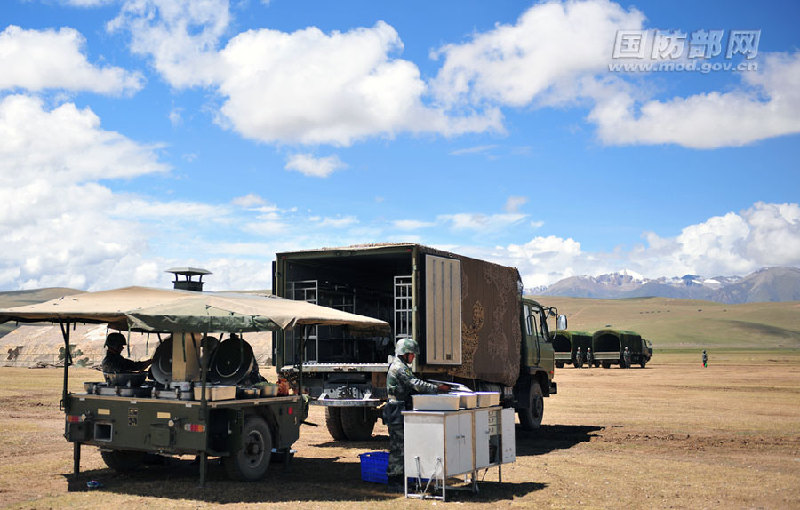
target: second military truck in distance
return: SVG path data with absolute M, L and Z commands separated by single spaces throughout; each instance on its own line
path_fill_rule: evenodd
M 304 386 L 309 388 L 313 404 L 326 406 L 326 425 L 334 440 L 362 440 L 370 438 L 378 415 L 377 407 L 387 399 L 386 376 L 398 338 L 413 338 L 419 343 L 422 354 L 415 359 L 415 372 L 424 378 L 462 383 L 475 391 L 498 391 L 505 406 L 515 408 L 525 429 L 536 429 L 542 421 L 543 398 L 555 393 L 554 356 L 548 328 L 548 317 L 552 317 L 561 329 L 566 327 L 566 317 L 557 316 L 557 310 L 523 298 L 521 279 L 516 269 L 415 244 L 375 244 L 282 253 L 277 254 L 273 269 L 273 292 L 281 297 L 305 301 L 387 321 L 391 327 L 391 336 L 359 336 L 342 326 L 316 326 L 302 343 L 292 332 L 276 332 L 273 343 L 275 366 L 286 377 L 302 377 Z M 298 359 L 306 359 L 299 374 Z
M 643 369 L 652 356 L 652 343 L 648 340 L 642 338 L 638 333 L 631 331 L 608 329 L 595 331 L 592 337 L 592 342 L 596 362 L 601 364 L 605 368 L 609 368 L 613 364 L 617 364 L 622 368 L 630 368 L 625 366 L 624 353 L 625 348 L 629 348 L 631 365 L 639 364 Z

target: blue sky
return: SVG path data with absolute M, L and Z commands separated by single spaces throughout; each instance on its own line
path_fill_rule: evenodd
M 0 290 L 63 286 L 94 290 L 132 284 L 167 286 L 164 268 L 192 264 L 214 271 L 208 288 L 269 288 L 271 260 L 278 251 L 360 243 L 414 241 L 518 267 L 528 288 L 550 284 L 566 276 L 627 270 L 646 276 L 746 274 L 763 266 L 800 265 L 800 51 L 800 5 L 795 2 L 644 2 L 338 2 L 230 0 L 9 0 L 0 7 L 0 230 Z M 620 29 L 640 34 L 646 42 L 643 59 L 613 57 Z M 760 30 L 758 44 L 725 57 L 734 31 Z M 673 34 L 683 44 L 671 60 L 652 51 L 657 34 Z M 740 71 L 680 72 L 673 65 L 743 66 Z M 619 63 L 673 64 L 660 71 L 612 70 Z M 701 31 L 723 31 L 718 46 L 701 46 Z M 709 52 L 705 58 L 689 57 L 690 47 Z

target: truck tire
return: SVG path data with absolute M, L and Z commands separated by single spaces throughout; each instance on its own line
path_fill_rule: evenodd
M 602 363 L 602 367 L 605 369 L 609 369 L 610 367 L 610 362 L 604 361 Z
M 342 429 L 347 439 L 351 441 L 366 441 L 372 438 L 372 430 L 378 417 L 373 413 L 368 411 L 364 408 L 358 407 L 345 407 L 341 409 L 341 423 Z
M 640 362 L 640 364 L 641 368 L 645 368 L 646 362 L 645 358 L 644 360 L 643 358 Z
M 538 429 L 541 424 L 543 413 L 543 395 L 541 387 L 537 380 L 532 380 L 529 392 L 528 390 L 529 405 L 527 409 L 521 408 L 517 410 L 521 426 L 523 430 L 529 431 Z
M 564 367 L 564 363 L 562 362 L 556 362 L 555 364 L 556 368 L 560 368 L 559 369 Z
M 230 479 L 242 481 L 257 481 L 265 475 L 271 459 L 272 439 L 268 425 L 259 415 L 246 416 L 242 431 L 242 443 L 241 448 L 223 460 L 226 472 Z
M 343 430 L 341 416 L 341 408 L 326 406 L 325 409 L 325 414 L 326 426 L 328 431 L 334 440 L 339 441 L 347 440 L 347 436 Z
M 101 451 L 101 456 L 106 465 L 110 468 L 120 473 L 124 473 L 132 471 L 140 467 L 144 463 L 146 452 L 127 450 L 117 450 Z

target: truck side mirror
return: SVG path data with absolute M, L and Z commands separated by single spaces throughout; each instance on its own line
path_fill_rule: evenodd
M 567 319 L 566 315 L 558 315 L 556 323 L 556 330 L 566 330 L 567 328 Z

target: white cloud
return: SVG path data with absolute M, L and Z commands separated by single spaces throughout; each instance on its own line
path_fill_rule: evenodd
M 509 196 L 505 205 L 505 211 L 510 214 L 518 213 L 521 206 L 528 202 L 528 198 L 523 196 Z
M 401 220 L 396 220 L 392 222 L 394 227 L 400 230 L 416 230 L 424 228 L 431 227 L 436 225 L 436 223 L 416 220 L 406 219 Z
M 345 216 L 347 217 L 327 218 L 322 218 L 319 222 L 319 226 L 321 227 L 344 228 L 358 223 L 358 219 L 353 216 Z
M 117 0 L 63 0 L 66 4 L 77 7 L 96 7 L 112 3 Z
M 496 214 L 488 215 L 480 213 L 456 213 L 458 214 L 441 215 L 437 217 L 437 221 L 448 223 L 453 229 L 460 230 L 471 230 L 485 233 L 498 231 L 509 227 L 520 222 L 528 215 L 516 213 Z
M 132 34 L 131 48 L 134 53 L 152 56 L 157 70 L 175 87 L 183 87 L 201 84 L 210 84 L 221 72 L 219 59 L 216 50 L 220 38 L 226 31 L 230 20 L 228 0 L 126 0 L 123 4 L 120 14 L 108 24 L 109 31 L 127 30 Z
M 518 267 L 526 287 L 548 285 L 567 277 L 577 275 L 597 275 L 626 269 L 651 278 L 698 274 L 706 276 L 727 275 L 745 275 L 763 267 L 776 266 L 800 266 L 800 206 L 796 203 L 772 204 L 760 202 L 739 213 L 731 212 L 685 227 L 676 237 L 666 238 L 651 232 L 643 234 L 647 243 L 626 251 L 619 249 L 609 252 L 585 252 L 578 241 L 553 236 L 537 237 L 522 245 L 513 244 L 491 250 L 483 250 L 482 258 L 490 258 L 502 264 Z M 480 255 L 481 249 L 472 249 Z
M 309 154 L 296 154 L 289 157 L 285 169 L 299 172 L 307 176 L 325 178 L 335 171 L 348 167 L 335 155 L 317 158 Z
M 644 28 L 644 15 L 634 8 L 628 10 L 607 0 L 549 2 L 532 6 L 514 24 L 497 26 L 489 31 L 477 34 L 464 44 L 447 44 L 433 54 L 444 59 L 441 68 L 432 83 L 432 89 L 441 104 L 456 109 L 498 107 L 589 106 L 588 120 L 596 125 L 599 140 L 608 145 L 646 144 L 672 144 L 701 149 L 744 145 L 759 140 L 800 132 L 800 52 L 772 54 L 755 61 L 759 71 L 746 71 L 728 74 L 741 79 L 741 85 L 728 86 L 725 92 L 714 91 L 666 100 L 652 99 L 655 89 L 646 73 L 610 73 L 609 66 L 616 32 L 620 29 L 639 30 Z M 648 58 L 644 62 L 659 62 Z
M 66 103 L 49 111 L 44 110 L 42 100 L 22 95 L 13 95 L 0 99 L 0 182 L 6 185 L 19 185 L 21 180 L 46 179 L 52 183 L 71 183 L 102 179 L 127 178 L 167 170 L 167 166 L 159 162 L 154 151 L 157 147 L 138 144 L 115 132 L 100 129 L 100 120 L 89 108 L 79 109 L 72 103 Z
M 693 148 L 712 148 L 722 146 L 740 146 L 759 140 L 800 132 L 800 53 L 792 54 L 772 54 L 763 59 L 761 70 L 742 72 L 743 85 L 728 92 L 711 92 L 663 101 L 652 100 L 645 102 L 637 112 L 635 102 L 624 91 L 601 101 L 588 117 L 598 125 L 598 136 L 607 144 L 648 144 L 671 143 Z
M 262 206 L 267 204 L 266 200 L 260 196 L 255 194 L 250 194 L 238 197 L 237 197 L 232 200 L 232 204 L 243 208 L 252 208 L 258 206 Z
M 449 153 L 451 155 L 458 156 L 472 154 L 476 154 L 487 153 L 494 149 L 498 147 L 497 145 L 482 145 L 480 146 L 470 147 L 462 149 L 455 150 Z
M 607 69 L 617 29 L 635 29 L 641 27 L 644 17 L 637 9 L 626 10 L 618 5 L 604 0 L 595 0 L 586 2 L 551 2 L 535 5 L 521 15 L 514 25 L 499 25 L 489 31 L 475 35 L 468 43 L 446 45 L 433 54 L 443 58 L 443 64 L 433 83 L 433 90 L 441 102 L 448 105 L 469 104 L 481 105 L 490 102 L 518 107 L 530 104 L 538 96 L 552 87 L 588 73 L 598 73 Z
M 132 93 L 142 88 L 144 79 L 140 73 L 127 71 L 118 67 L 98 67 L 89 63 L 83 51 L 85 39 L 79 32 L 71 28 L 39 30 L 26 30 L 12 24 L 0 33 L 0 67 L 3 71 L 0 75 L 0 89 L 27 89 L 31 91 L 39 91 L 47 89 L 60 89 L 72 91 L 88 91 L 107 94 Z
M 426 106 L 422 99 L 428 89 L 415 63 L 393 57 L 404 47 L 395 29 L 380 20 L 372 27 L 325 33 L 313 26 L 291 33 L 268 29 L 248 30 L 232 37 L 223 48 L 217 49 L 230 21 L 228 2 L 224 0 L 206 0 L 202 2 L 154 0 L 128 0 L 117 18 L 108 25 L 111 30 L 126 29 L 132 34 L 132 51 L 152 56 L 157 70 L 175 87 L 206 86 L 216 89 L 223 98 L 218 123 L 235 130 L 245 137 L 266 142 L 348 145 L 359 139 L 375 136 L 393 136 L 399 132 L 431 132 L 449 135 L 501 128 L 499 111 L 489 107 L 480 116 L 468 111 L 459 116 L 447 116 L 442 110 Z

